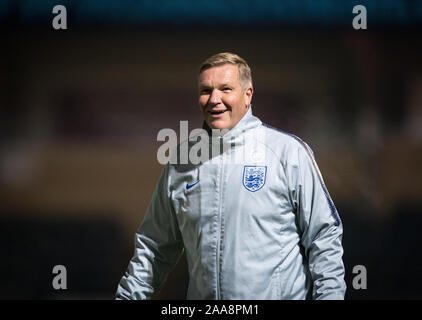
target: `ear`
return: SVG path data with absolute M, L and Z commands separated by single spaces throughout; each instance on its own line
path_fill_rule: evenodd
M 249 107 L 250 104 L 252 99 L 253 93 L 253 89 L 254 88 L 250 87 L 245 91 L 244 97 L 245 99 L 245 103 L 246 107 Z

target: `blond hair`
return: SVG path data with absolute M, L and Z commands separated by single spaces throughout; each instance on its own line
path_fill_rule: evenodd
M 245 60 L 239 56 L 233 53 L 227 52 L 222 52 L 224 53 L 219 53 L 212 56 L 208 58 L 202 63 L 200 68 L 199 73 L 200 74 L 207 69 L 212 67 L 219 66 L 226 64 L 238 65 L 239 79 L 243 89 L 246 90 L 247 88 L 252 86 L 252 81 L 251 70 Z

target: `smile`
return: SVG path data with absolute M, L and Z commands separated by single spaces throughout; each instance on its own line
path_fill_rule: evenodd
M 214 111 L 210 110 L 212 111 L 208 111 L 208 113 L 210 113 L 212 115 L 217 115 L 222 114 L 228 110 Z

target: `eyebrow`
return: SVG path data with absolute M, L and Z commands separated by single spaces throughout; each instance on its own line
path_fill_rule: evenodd
M 228 83 L 223 83 L 218 86 L 219 87 L 225 87 L 225 86 L 229 87 L 233 87 L 233 85 Z M 205 84 L 200 84 L 199 87 L 202 88 L 212 88 L 212 86 Z

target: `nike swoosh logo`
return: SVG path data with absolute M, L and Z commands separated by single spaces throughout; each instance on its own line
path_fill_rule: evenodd
M 198 181 L 190 185 L 187 183 L 186 186 L 186 190 L 188 190 L 194 186 L 198 183 L 200 182 Z

